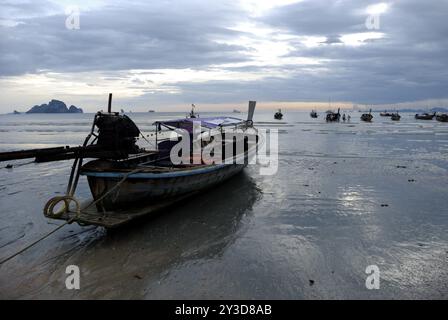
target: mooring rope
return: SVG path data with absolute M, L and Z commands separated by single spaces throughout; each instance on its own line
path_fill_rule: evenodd
M 70 219 L 72 220 L 67 221 L 61 225 L 51 231 L 27 246 L 10 256 L 0 261 L 0 266 L 22 253 L 29 249 L 35 245 L 48 237 L 66 225 L 72 223 L 74 220 L 74 218 Z
M 2 265 L 35 245 L 48 237 L 66 225 L 70 224 L 76 220 L 80 213 L 80 206 L 78 200 L 72 196 L 57 196 L 59 197 L 54 197 L 49 200 L 46 204 L 44 208 L 44 215 L 47 217 L 57 217 L 61 216 L 64 212 L 68 212 L 70 200 L 71 201 L 75 202 L 76 206 L 76 215 L 61 225 L 57 227 L 40 238 L 36 240 L 10 256 L 0 261 L 0 265 Z M 54 210 L 55 206 L 62 201 L 64 201 L 64 207 L 59 210 L 55 213 Z

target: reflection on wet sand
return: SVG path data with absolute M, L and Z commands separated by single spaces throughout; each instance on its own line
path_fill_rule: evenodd
M 140 298 L 149 294 L 148 288 L 163 281 L 171 271 L 180 265 L 203 259 L 218 259 L 239 234 L 244 231 L 244 226 L 251 214 L 253 204 L 261 197 L 261 193 L 252 179 L 243 172 L 221 185 L 198 196 L 192 198 L 156 217 L 144 218 L 117 230 L 105 232 L 94 228 L 82 231 L 86 237 L 82 241 L 79 233 L 62 240 L 65 244 L 59 246 L 59 254 L 52 250 L 34 262 L 29 271 L 32 275 L 28 278 L 32 283 L 32 287 L 41 287 L 37 290 L 28 290 L 27 285 L 20 286 L 12 297 L 16 296 L 31 298 L 36 297 L 115 298 Z M 82 291 L 67 291 L 64 284 L 65 267 L 72 264 L 77 265 L 81 268 Z M 14 268 L 10 268 L 7 272 L 14 272 Z M 52 270 L 49 274 L 43 270 Z

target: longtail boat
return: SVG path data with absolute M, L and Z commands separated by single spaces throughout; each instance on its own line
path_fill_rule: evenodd
M 283 113 L 282 115 L 281 109 L 277 109 L 279 110 L 274 114 L 274 118 L 278 120 L 281 120 L 283 117 Z
M 433 120 L 434 116 L 435 118 L 436 113 L 431 114 L 427 113 L 422 113 L 424 114 L 415 114 L 415 119 L 422 120 Z
M 436 120 L 440 122 L 448 122 L 448 114 L 440 114 L 436 116 Z
M 339 107 L 337 112 L 333 112 L 332 110 L 328 110 L 326 116 L 326 121 L 329 122 L 339 122 L 341 117 L 340 110 L 340 108 Z
M 371 110 L 370 108 L 369 113 L 362 114 L 360 118 L 362 119 L 360 120 L 367 122 L 371 122 L 373 118 L 373 115 L 371 114 Z

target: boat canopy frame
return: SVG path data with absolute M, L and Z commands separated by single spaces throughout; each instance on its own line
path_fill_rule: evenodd
M 164 140 L 158 140 L 158 134 L 161 130 L 161 127 L 165 127 L 167 129 L 171 131 L 178 129 L 182 129 L 187 130 L 191 135 L 193 132 L 193 124 L 199 122 L 202 128 L 208 129 L 210 133 L 210 131 L 214 129 L 219 129 L 222 133 L 222 129 L 226 127 L 233 127 L 236 129 L 237 127 L 242 125 L 247 126 L 252 126 L 252 122 L 250 121 L 237 118 L 233 117 L 210 117 L 206 118 L 189 118 L 170 120 L 160 121 L 156 121 L 152 124 L 156 126 L 156 149 L 159 142 Z

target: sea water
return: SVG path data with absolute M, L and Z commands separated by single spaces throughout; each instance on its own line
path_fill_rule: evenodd
M 351 122 L 325 123 L 323 112 L 317 119 L 310 118 L 308 112 L 285 111 L 283 120 L 273 120 L 273 111 L 257 110 L 254 121 L 258 128 L 278 130 L 279 146 L 278 172 L 264 177 L 257 166 L 250 166 L 230 180 L 152 218 L 146 218 L 114 232 L 95 227 L 66 226 L 53 235 L 0 267 L 0 298 L 75 298 L 284 299 L 331 299 L 448 298 L 448 124 L 434 121 L 415 121 L 413 114 L 403 113 L 400 122 L 394 122 L 375 113 L 372 123 L 360 122 L 358 112 L 351 112 Z M 0 259 L 11 255 L 62 223 L 43 217 L 42 208 L 50 197 L 64 194 L 72 162 L 33 163 L 31 159 L 1 163 L 0 176 Z M 0 151 L 5 151 L 81 144 L 90 129 L 93 114 L 24 114 L 0 116 Z M 128 113 L 146 135 L 152 135 L 154 121 L 185 117 L 184 113 L 156 113 Z M 69 290 L 66 286 L 66 268 L 70 265 L 78 266 L 80 271 L 80 290 Z M 379 289 L 367 287 L 369 266 L 376 266 L 379 273 Z M 88 199 L 91 193 L 83 176 L 76 192 L 79 199 Z M 224 114 L 242 118 L 246 114 Z M 9 163 L 14 165 L 11 170 L 4 167 Z

